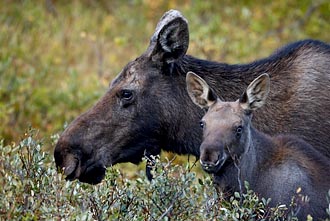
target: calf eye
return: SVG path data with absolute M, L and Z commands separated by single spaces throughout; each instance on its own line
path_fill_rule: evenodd
M 243 131 L 243 127 L 242 126 L 238 126 L 236 129 L 236 137 L 238 140 L 241 136 Z
M 205 123 L 202 121 L 199 122 L 201 128 L 204 128 L 205 127 Z

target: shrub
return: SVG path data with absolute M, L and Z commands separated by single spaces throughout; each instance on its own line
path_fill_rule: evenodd
M 155 165 L 152 171 L 154 178 L 150 183 L 143 172 L 139 172 L 136 179 L 128 179 L 117 169 L 112 167 L 107 170 L 106 177 L 101 184 L 94 186 L 76 181 L 70 182 L 65 180 L 62 174 L 56 171 L 52 156 L 43 151 L 43 141 L 37 138 L 36 130 L 29 130 L 19 144 L 6 145 L 0 143 L 0 183 L 1 187 L 0 194 L 0 220 L 125 220 L 270 220 L 296 220 L 291 209 L 283 204 L 273 208 L 269 207 L 269 200 L 259 198 L 253 191 L 249 190 L 245 193 L 236 193 L 226 201 L 214 187 L 210 176 L 199 177 L 191 170 L 196 164 L 188 164 L 184 166 L 174 165 L 172 161 L 168 160 L 160 162 L 159 158 L 155 158 Z M 52 136 L 55 141 L 58 136 Z

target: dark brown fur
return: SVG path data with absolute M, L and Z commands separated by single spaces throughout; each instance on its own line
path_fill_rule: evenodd
M 255 114 L 254 123 L 257 128 L 272 135 L 276 132 L 288 132 L 300 135 L 318 149 L 325 155 L 330 156 L 328 128 L 330 128 L 330 100 L 329 96 L 330 74 L 330 46 L 321 42 L 312 40 L 301 41 L 289 45 L 279 50 L 269 57 L 249 64 L 233 65 L 202 60 L 186 55 L 189 39 L 189 34 L 187 22 L 179 12 L 173 10 L 166 13 L 160 21 L 145 53 L 135 60 L 128 63 L 114 80 L 106 93 L 92 108 L 75 119 L 62 134 L 55 148 L 54 156 L 58 167 L 63 168 L 69 180 L 79 178 L 82 182 L 97 183 L 103 179 L 105 167 L 122 162 L 139 163 L 144 154 L 159 154 L 161 150 L 169 151 L 181 154 L 191 154 L 199 158 L 199 148 L 201 141 L 201 131 L 196 122 L 201 118 L 203 112 L 192 103 L 187 94 L 185 84 L 185 76 L 188 71 L 193 71 L 203 77 L 215 90 L 224 99 L 233 99 L 242 93 L 242 89 L 253 79 L 261 73 L 266 72 L 270 74 L 273 84 L 273 89 L 266 106 Z M 131 98 L 129 93 L 134 93 Z

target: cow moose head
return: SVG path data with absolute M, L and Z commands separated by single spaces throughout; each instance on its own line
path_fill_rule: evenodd
M 89 110 L 77 118 L 65 129 L 56 146 L 54 154 L 57 166 L 64 169 L 65 174 L 69 180 L 75 179 L 92 184 L 98 183 L 103 179 L 106 167 L 122 162 L 139 163 L 144 155 L 155 155 L 160 153 L 161 149 L 166 149 L 170 146 L 177 145 L 178 136 L 184 138 L 189 132 L 178 133 L 180 127 L 185 128 L 192 127 L 184 123 L 180 123 L 183 115 L 190 111 L 182 109 L 183 113 L 179 113 L 177 108 L 179 100 L 184 96 L 187 101 L 187 96 L 178 85 L 173 84 L 179 76 L 170 76 L 174 67 L 173 63 L 185 55 L 188 47 L 189 37 L 187 21 L 178 11 L 172 10 L 163 15 L 158 25 L 155 32 L 145 53 L 133 61 L 129 62 L 112 82 L 106 94 Z M 177 124 L 176 130 L 171 129 L 173 122 Z M 178 98 L 173 100 L 171 94 Z M 200 111 L 196 110 L 192 117 Z M 182 153 L 188 152 L 182 149 Z

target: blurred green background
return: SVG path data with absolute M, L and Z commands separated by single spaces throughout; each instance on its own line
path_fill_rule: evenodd
M 53 134 L 60 133 L 65 125 L 93 105 L 106 90 L 110 82 L 125 65 L 129 61 L 140 55 L 146 49 L 158 21 L 164 12 L 172 8 L 180 10 L 189 21 L 190 39 L 189 54 L 202 58 L 231 63 L 249 62 L 268 55 L 284 44 L 301 39 L 312 38 L 330 42 L 330 1 L 287 0 L 267 1 L 241 1 L 225 0 L 221 1 L 173 0 L 168 1 L 140 0 L 123 1 L 119 0 L 81 1 L 75 0 L 69 1 L 63 0 L 25 1 L 1 0 L 0 5 L 0 137 L 6 143 L 17 142 L 27 128 L 31 126 L 39 130 L 39 135 L 47 140 Z M 48 148 L 53 148 L 49 143 Z

